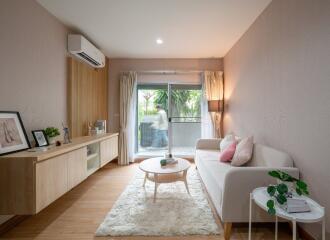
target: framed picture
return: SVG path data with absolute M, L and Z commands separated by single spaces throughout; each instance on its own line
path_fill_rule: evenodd
M 31 132 L 33 133 L 32 134 L 36 143 L 36 147 L 39 147 L 48 146 L 49 144 L 48 140 L 44 131 L 45 130 L 35 130 Z
M 7 111 L 0 111 L 0 156 L 11 153 L 25 150 L 30 148 L 30 144 L 26 134 L 26 132 L 21 119 L 19 112 Z

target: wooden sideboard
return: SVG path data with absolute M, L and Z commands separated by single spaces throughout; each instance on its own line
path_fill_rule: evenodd
M 44 152 L 32 152 L 24 151 L 0 157 L 0 215 L 14 214 L 15 215 L 27 215 L 36 214 L 67 192 L 80 183 L 90 175 L 109 162 L 118 157 L 118 133 L 109 133 L 98 136 L 93 136 L 81 137 L 73 139 L 72 143 L 50 148 Z

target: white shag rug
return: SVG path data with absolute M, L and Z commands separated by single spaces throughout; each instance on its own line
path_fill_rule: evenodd
M 187 235 L 202 235 L 219 234 L 220 232 L 215 220 L 210 206 L 204 192 L 198 175 L 195 169 L 188 169 L 187 180 L 191 196 L 188 195 L 183 182 L 160 184 L 158 188 L 156 203 L 153 203 L 154 183 L 147 180 L 145 188 L 143 186 L 144 173 L 140 170 L 118 199 L 96 232 L 96 236 L 164 236 Z

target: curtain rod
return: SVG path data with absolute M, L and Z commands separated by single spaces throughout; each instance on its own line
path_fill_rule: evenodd
M 136 71 L 138 75 L 139 74 L 146 74 L 144 75 L 151 74 L 159 74 L 168 75 L 185 74 L 190 74 L 194 73 L 199 74 L 203 73 L 205 71 L 197 70 L 147 70 L 143 71 Z

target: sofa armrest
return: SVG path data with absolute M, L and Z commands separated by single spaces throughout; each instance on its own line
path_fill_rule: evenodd
M 285 168 L 257 167 L 235 167 L 230 170 L 225 176 L 223 189 L 221 210 L 221 217 L 224 222 L 248 222 L 249 216 L 249 195 L 255 188 L 264 186 L 268 186 L 270 184 L 276 184 L 276 180 L 268 175 L 269 170 L 275 170 L 279 169 L 299 179 L 299 170 L 296 168 L 285 167 Z M 265 221 L 259 216 L 254 216 L 255 221 Z
M 211 139 L 198 139 L 196 145 L 196 149 L 220 149 L 219 147 L 221 139 L 219 138 L 215 138 Z

